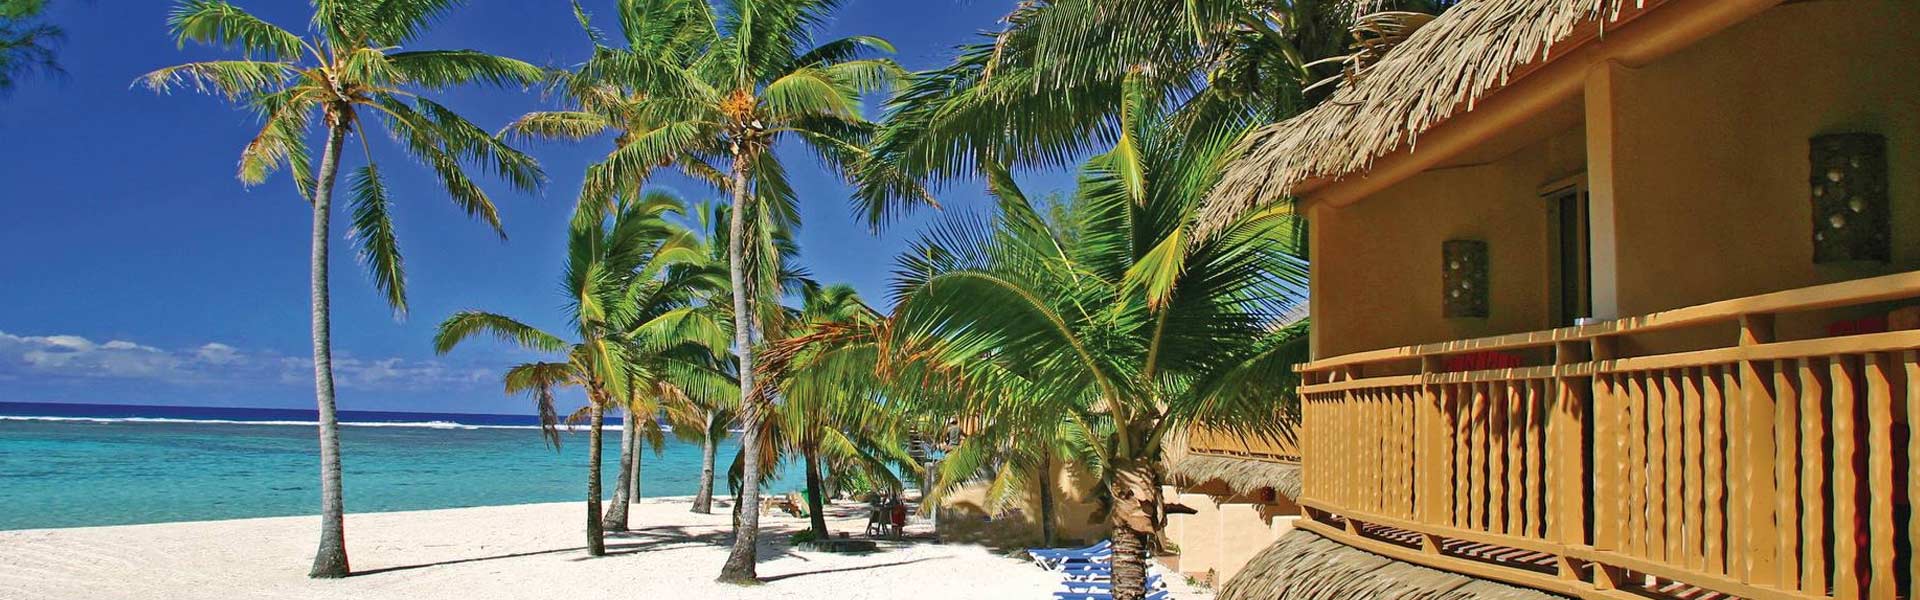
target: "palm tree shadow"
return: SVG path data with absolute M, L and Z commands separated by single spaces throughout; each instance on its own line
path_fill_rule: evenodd
M 767 583 L 792 578 L 814 575 L 843 572 L 868 570 L 907 565 L 934 560 L 944 560 L 952 557 L 942 556 L 938 557 L 925 557 L 917 559 L 867 565 L 791 573 L 761 577 L 760 582 Z
M 620 539 L 639 539 L 629 543 L 607 543 L 607 556 L 616 556 L 685 545 L 718 545 L 727 543 L 732 537 L 727 531 L 691 534 L 683 527 L 658 527 L 645 530 L 608 533 L 609 540 Z M 353 577 L 359 577 L 436 567 L 573 552 L 585 552 L 586 546 L 503 554 L 370 569 L 354 572 Z M 577 561 L 590 560 L 601 557 L 582 556 L 571 560 Z

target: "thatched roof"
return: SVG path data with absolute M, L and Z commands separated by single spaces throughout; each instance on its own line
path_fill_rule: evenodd
M 1484 94 L 1506 85 L 1518 67 L 1549 60 L 1548 48 L 1573 34 L 1578 25 L 1599 18 L 1616 21 L 1626 5 L 1640 6 L 1645 0 L 1465 0 L 1417 30 L 1385 55 L 1356 82 L 1342 86 L 1329 99 L 1291 119 L 1252 131 L 1241 143 L 1242 154 L 1215 189 L 1203 221 L 1217 227 L 1256 205 L 1289 195 L 1297 184 L 1316 178 L 1337 178 L 1369 169 L 1375 159 L 1405 147 L 1415 147 L 1421 133 L 1452 116 L 1472 110 Z
M 1172 464 L 1168 473 L 1177 484 L 1192 486 L 1215 480 L 1221 481 L 1237 493 L 1244 493 L 1263 488 L 1272 488 L 1278 493 L 1292 500 L 1298 500 L 1302 492 L 1301 468 L 1297 465 L 1262 460 L 1233 458 L 1198 454 L 1189 454 Z
M 1556 600 L 1561 597 L 1529 589 L 1514 587 L 1389 559 L 1335 542 L 1303 529 L 1295 529 L 1251 559 L 1244 568 L 1228 581 L 1218 596 L 1219 600 L 1350 600 L 1358 597 L 1376 600 Z

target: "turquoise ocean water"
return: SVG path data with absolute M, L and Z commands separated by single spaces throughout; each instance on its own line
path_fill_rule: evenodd
M 107 525 L 318 514 L 317 438 L 311 410 L 153 407 L 0 403 L 0 530 Z M 345 498 L 350 513 L 584 500 L 587 449 L 585 428 L 565 434 L 559 452 L 545 446 L 530 416 L 356 412 L 341 413 Z M 642 496 L 694 495 L 699 473 L 700 446 L 669 439 L 663 454 L 643 456 Z M 611 494 L 620 438 L 611 429 L 605 437 L 604 480 Z M 738 445 L 731 439 L 721 447 L 717 494 L 727 494 L 724 472 Z M 771 489 L 781 491 L 798 488 L 799 477 L 784 475 Z

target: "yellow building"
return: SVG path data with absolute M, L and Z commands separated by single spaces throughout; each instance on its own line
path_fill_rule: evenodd
M 1316 108 L 1255 133 L 1209 210 L 1217 216 L 1293 196 L 1310 221 L 1314 361 L 1302 367 L 1302 518 L 1273 545 L 1229 582 L 1222 598 L 1340 597 L 1340 582 L 1302 583 L 1300 573 L 1343 573 L 1346 597 L 1455 597 L 1445 581 L 1470 580 L 1482 593 L 1582 597 L 1910 598 L 1919 567 L 1911 547 L 1920 530 L 1909 499 L 1920 495 L 1910 424 L 1920 419 L 1920 96 L 1920 3 L 1909 0 L 1467 0 L 1426 24 Z M 1309 555 L 1351 550 L 1382 562 L 1352 574 Z M 1217 443 L 1195 440 L 1196 455 L 1229 456 Z

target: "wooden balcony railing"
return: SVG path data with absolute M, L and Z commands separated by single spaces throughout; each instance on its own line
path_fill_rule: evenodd
M 1390 557 L 1577 597 L 1910 598 L 1919 567 L 1911 547 L 1920 534 L 1910 499 L 1920 496 L 1920 479 L 1912 476 L 1920 442 L 1910 428 L 1920 417 L 1920 330 L 1909 330 L 1776 341 L 1775 316 L 1852 306 L 1883 311 L 1882 303 L 1920 297 L 1920 271 L 1768 294 L 1581 327 L 1354 354 L 1304 364 L 1301 440 L 1305 471 L 1304 528 Z M 1623 357 L 1624 342 L 1683 329 L 1731 331 L 1736 323 L 1739 336 L 1719 348 Z M 1453 372 L 1461 356 L 1489 352 L 1535 358 L 1518 367 Z

